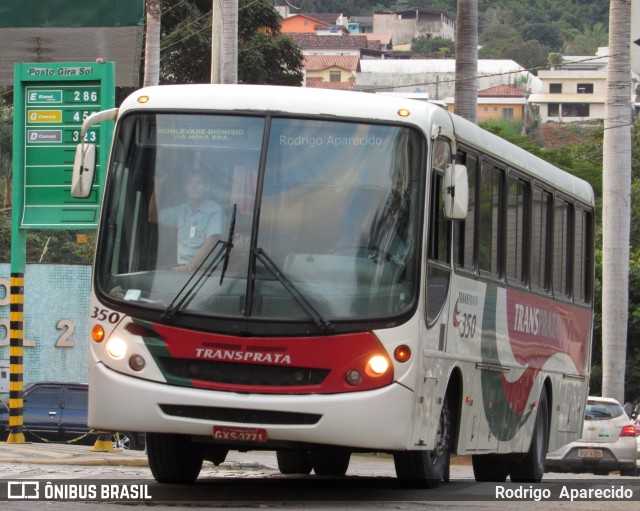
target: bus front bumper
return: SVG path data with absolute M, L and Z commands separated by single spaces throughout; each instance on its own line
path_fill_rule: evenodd
M 396 382 L 381 389 L 336 394 L 279 395 L 267 394 L 247 394 L 206 390 L 182 387 L 130 377 L 112 370 L 99 362 L 89 369 L 89 426 L 97 430 L 116 431 L 131 431 L 185 434 L 213 438 L 213 426 L 225 426 L 245 428 L 261 428 L 265 430 L 269 441 L 276 444 L 288 442 L 344 446 L 366 450 L 402 450 L 411 448 L 414 414 L 414 392 Z

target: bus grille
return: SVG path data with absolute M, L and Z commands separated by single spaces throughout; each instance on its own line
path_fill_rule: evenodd
M 159 404 L 161 410 L 168 415 L 196 419 L 251 424 L 296 425 L 312 425 L 317 423 L 320 419 L 321 415 L 315 414 L 273 411 L 199 406 Z
M 175 377 L 225 384 L 253 386 L 279 386 L 283 387 L 321 385 L 331 370 L 324 369 L 239 363 L 229 362 L 216 362 L 207 360 L 180 359 L 164 357 L 160 357 L 159 360 L 165 373 Z

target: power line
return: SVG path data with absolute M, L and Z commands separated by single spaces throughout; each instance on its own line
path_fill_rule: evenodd
M 529 68 L 525 68 L 518 70 L 514 70 L 495 73 L 477 75 L 472 78 L 455 78 L 426 82 L 421 82 L 405 84 L 394 85 L 393 88 L 437 85 L 447 83 L 453 83 L 461 81 L 500 76 L 536 71 L 546 69 L 553 66 L 546 65 Z M 581 63 L 609 57 L 628 54 L 630 52 L 620 52 L 620 53 L 603 56 L 587 57 L 583 59 L 569 62 L 572 64 Z M 379 86 L 373 86 L 361 89 L 360 90 L 367 92 L 373 92 L 377 90 L 388 89 L 391 85 L 381 85 Z

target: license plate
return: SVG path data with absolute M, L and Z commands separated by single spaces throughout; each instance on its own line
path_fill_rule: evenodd
M 578 452 L 578 457 L 583 458 L 602 458 L 602 450 L 600 449 L 579 449 Z
M 260 443 L 267 443 L 267 430 L 263 428 L 227 427 L 229 426 L 213 426 L 213 438 L 218 441 L 227 442 Z

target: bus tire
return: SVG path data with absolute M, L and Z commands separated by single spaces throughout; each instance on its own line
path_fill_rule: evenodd
M 540 397 L 537 408 L 538 409 L 532 438 L 529 450 L 525 457 L 518 461 L 510 463 L 510 474 L 512 482 L 541 482 L 545 471 L 545 463 L 549 439 L 549 409 L 546 391 L 543 387 Z
M 350 449 L 331 447 L 326 447 L 321 450 L 313 451 L 311 457 L 313 469 L 316 475 L 323 476 L 343 477 L 347 473 L 351 455 Z
M 146 443 L 149 466 L 154 477 L 159 483 L 182 484 L 194 483 L 200 472 L 204 458 L 204 450 L 190 441 L 190 437 L 186 435 L 154 433 L 146 433 Z
M 449 477 L 450 458 L 453 448 L 453 422 L 450 412 L 448 397 L 446 395 L 441 410 L 436 437 L 436 448 L 432 451 L 403 451 L 394 453 L 394 463 L 397 477 L 403 486 L 409 487 L 432 488 L 438 487 L 441 481 L 447 481 Z
M 508 466 L 504 459 L 497 455 L 472 455 L 472 463 L 475 480 L 479 482 L 503 482 L 506 480 L 508 473 Z
M 307 451 L 286 451 L 278 450 L 276 453 L 278 468 L 282 474 L 296 474 L 307 475 L 311 473 L 313 467 L 312 464 L 311 453 Z

